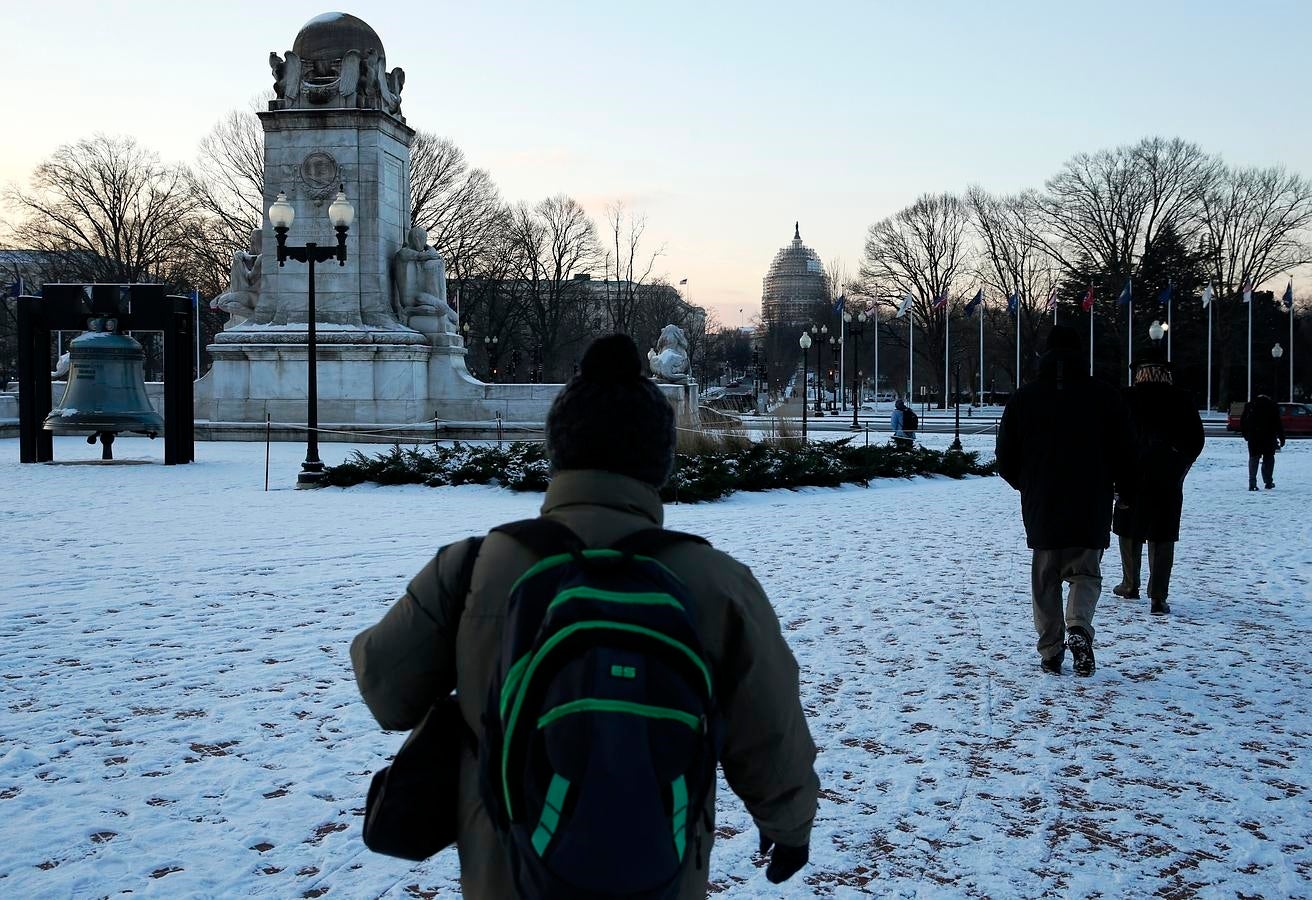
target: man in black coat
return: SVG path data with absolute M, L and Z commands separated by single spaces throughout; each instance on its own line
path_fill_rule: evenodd
M 1203 449 L 1204 435 L 1201 418 L 1189 393 L 1173 385 L 1171 368 L 1159 351 L 1154 349 L 1145 354 L 1135 369 L 1134 384 L 1125 394 L 1137 435 L 1138 447 L 1134 503 L 1119 497 L 1114 515 L 1113 530 L 1119 537 L 1123 576 L 1113 593 L 1129 599 L 1138 599 L 1144 541 L 1147 541 L 1149 578 L 1147 588 L 1153 615 L 1169 614 L 1167 599 L 1175 545 L 1179 538 L 1185 476 Z
M 1060 675 L 1066 645 L 1071 649 L 1075 674 L 1084 677 L 1094 673 L 1092 621 L 1101 588 L 1100 558 L 1109 545 L 1114 494 L 1118 491 L 1129 500 L 1133 492 L 1132 466 L 1134 439 L 1128 412 L 1116 389 L 1089 376 L 1076 331 L 1062 325 L 1051 328 L 1038 379 L 1017 391 L 1005 408 L 997 437 L 996 454 L 999 473 L 1020 495 L 1028 545 L 1032 550 L 1032 606 L 1043 671 Z M 1070 585 L 1063 618 L 1062 581 Z
M 1245 405 L 1241 418 L 1240 429 L 1248 445 L 1249 457 L 1249 491 L 1258 491 L 1256 478 L 1260 459 L 1264 485 L 1268 490 L 1273 488 L 1274 454 L 1278 446 L 1283 448 L 1286 440 L 1278 406 L 1272 398 L 1266 395 L 1261 395 Z

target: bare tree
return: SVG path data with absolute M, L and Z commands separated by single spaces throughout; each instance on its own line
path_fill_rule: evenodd
M 915 342 L 917 354 L 937 362 L 943 358 L 948 307 L 935 308 L 934 299 L 947 294 L 973 275 L 968 208 L 957 195 L 945 194 L 923 195 L 910 206 L 869 227 L 860 274 L 862 292 L 877 297 L 881 307 L 892 310 L 906 293 L 912 294 L 911 325 L 924 335 L 925 340 Z M 901 341 L 901 331 L 889 330 L 889 337 Z M 940 372 L 936 364 L 930 371 Z
M 8 202 L 20 218 L 12 233 L 17 244 L 65 260 L 68 270 L 59 277 L 107 282 L 176 282 L 184 280 L 189 261 L 183 244 L 197 208 L 184 169 L 162 163 L 157 154 L 142 147 L 132 138 L 99 135 L 60 147 L 34 170 L 28 192 L 12 187 L 7 194 Z
M 501 245 L 508 215 L 489 173 L 482 169 L 469 167 L 465 154 L 453 141 L 421 130 L 411 147 L 411 223 L 426 228 L 430 241 L 443 256 L 449 275 L 459 282 L 477 276 L 479 269 L 488 265 L 487 255 Z
M 1219 397 L 1231 397 L 1230 376 L 1233 367 L 1229 364 L 1237 343 L 1232 337 L 1240 317 L 1235 314 L 1241 303 L 1241 287 L 1246 278 L 1255 285 L 1312 261 L 1312 181 L 1278 166 L 1265 168 L 1225 168 L 1204 197 L 1201 244 L 1207 272 L 1212 281 L 1217 303 L 1224 314 L 1215 317 L 1221 355 Z
M 1003 298 L 1017 293 L 1018 314 L 1026 346 L 1037 347 L 1042 326 L 1046 320 L 1047 300 L 1059 284 L 1061 268 L 1048 251 L 1043 240 L 1030 225 L 1039 201 L 1035 192 L 1006 196 L 993 195 L 974 185 L 966 193 L 965 201 L 978 245 L 976 277 L 981 285 Z M 981 314 L 986 316 L 986 328 L 991 327 L 995 336 L 1015 339 L 1015 326 L 1010 317 L 995 308 Z M 1019 383 L 1014 353 L 999 354 L 1006 370 L 1012 372 L 1013 384 Z
M 1204 195 L 1217 176 L 1219 161 L 1195 144 L 1181 140 L 1150 137 L 1134 145 L 1073 156 L 1054 177 L 1050 178 L 1036 208 L 1040 225 L 1036 230 L 1052 256 L 1073 271 L 1081 259 L 1087 259 L 1114 278 L 1134 275 L 1138 261 L 1149 252 L 1165 228 L 1186 239 L 1196 233 Z
M 1312 181 L 1278 166 L 1266 168 L 1225 168 L 1202 200 L 1201 241 L 1214 287 L 1219 297 L 1233 297 L 1247 276 L 1256 285 L 1272 277 L 1312 261 Z
M 608 236 L 610 246 L 606 253 L 607 281 L 613 276 L 613 284 L 608 287 L 604 295 L 604 305 L 610 320 L 610 327 L 616 333 L 627 333 L 631 330 L 635 307 L 643 293 L 641 288 L 651 276 L 656 260 L 665 253 L 663 245 L 648 255 L 642 247 L 642 241 L 646 226 L 646 216 L 629 214 L 622 203 L 618 202 L 607 206 Z
M 586 274 L 598 257 L 595 225 L 573 198 L 557 195 L 546 199 L 531 208 L 521 203 L 511 209 L 508 218 L 508 230 L 516 299 L 526 326 L 546 371 L 560 373 L 563 350 L 587 334 L 595 334 L 601 323 L 584 324 L 584 315 L 589 304 L 588 285 L 574 276 Z
M 190 281 L 206 296 L 213 296 L 226 288 L 233 252 L 247 248 L 252 230 L 260 227 L 263 221 L 264 175 L 264 133 L 255 111 L 272 93 L 253 100 L 249 109 L 229 111 L 200 142 L 195 166 L 189 174 L 189 186 L 196 206 L 197 220 L 187 239 L 188 251 L 195 264 Z

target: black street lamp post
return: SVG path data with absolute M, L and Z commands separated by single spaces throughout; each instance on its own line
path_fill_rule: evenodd
M 498 374 L 497 366 L 497 362 L 499 354 L 499 340 L 497 336 L 484 336 L 485 351 L 488 359 L 489 375 L 489 379 L 492 383 L 496 383 Z
M 803 331 L 799 339 L 799 345 L 803 353 L 802 413 L 802 439 L 805 444 L 807 437 L 807 431 L 808 423 L 807 419 L 808 407 L 807 387 L 808 373 L 807 369 L 808 359 L 808 351 L 812 343 L 811 335 Z M 820 351 L 817 347 L 817 356 Z
M 812 324 L 806 347 L 810 347 L 812 342 L 816 342 L 817 353 L 815 403 L 814 412 L 815 416 L 823 416 L 821 389 L 822 375 L 822 352 L 828 332 L 828 325 L 818 326 Z
M 853 342 L 853 378 L 852 383 L 853 411 L 852 430 L 860 430 L 858 415 L 860 405 L 859 388 L 860 374 L 858 362 L 860 357 L 859 348 L 860 337 L 868 320 L 867 313 L 863 310 L 853 317 L 850 312 L 844 311 L 843 318 L 852 336 Z
M 286 245 L 287 235 L 296 214 L 284 192 L 280 192 L 269 210 L 269 218 L 274 227 L 277 241 L 277 259 L 281 268 L 288 258 L 308 264 L 307 327 L 307 447 L 306 458 L 297 477 L 297 489 L 322 486 L 324 479 L 324 465 L 318 454 L 317 359 L 315 263 L 335 259 L 344 267 L 346 259 L 346 235 L 354 216 L 354 209 L 344 195 L 344 185 L 328 208 L 328 216 L 336 232 L 336 247 L 321 247 L 311 241 L 300 247 Z
M 1284 353 L 1283 346 L 1279 343 L 1275 343 L 1271 350 L 1271 354 L 1273 361 L 1273 389 L 1272 398 L 1278 400 L 1279 394 L 1280 370 L 1280 361 Z M 1293 398 L 1291 393 L 1290 399 L 1292 403 Z
M 956 396 L 954 405 L 955 411 L 954 439 L 949 448 L 950 451 L 959 452 L 963 450 L 960 439 L 960 363 L 959 360 L 955 366 L 954 372 L 955 376 L 955 384 Z

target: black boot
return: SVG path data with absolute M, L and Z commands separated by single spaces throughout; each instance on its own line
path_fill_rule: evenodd
M 1150 613 L 1153 615 L 1166 615 L 1170 613 L 1170 608 L 1165 598 L 1153 599 L 1151 603 Z
M 1095 670 L 1095 661 L 1091 638 L 1083 628 L 1076 626 L 1068 629 L 1067 645 L 1071 652 L 1073 659 L 1073 668 L 1075 676 L 1084 677 L 1091 676 Z
M 1064 654 L 1060 654 L 1052 657 L 1041 659 L 1041 668 L 1044 673 L 1061 676 L 1062 672 L 1062 667 Z

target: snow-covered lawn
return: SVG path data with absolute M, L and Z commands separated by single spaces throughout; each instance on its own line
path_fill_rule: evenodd
M 831 490 L 738 495 L 722 503 L 668 508 L 670 525 L 701 532 L 751 565 L 769 591 L 800 662 L 824 791 L 808 868 L 785 887 L 787 896 L 1312 896 L 1312 662 L 1312 515 L 1312 441 L 1293 442 L 1278 456 L 1275 492 L 1246 492 L 1242 441 L 1213 439 L 1189 481 L 1169 619 L 1149 618 L 1146 604 L 1110 596 L 1119 559 L 1111 550 L 1097 624 L 1098 674 L 1088 681 L 1039 675 L 1028 598 L 1028 566 L 1015 495 L 999 479 L 919 480 Z M 263 493 L 263 446 L 200 443 L 196 466 L 19 466 L 15 440 L 0 445 L 0 884 L 0 896 L 433 896 L 457 891 L 454 852 L 415 867 L 367 853 L 359 838 L 367 780 L 403 737 L 379 733 L 355 692 L 346 651 L 351 636 L 377 618 L 438 545 L 534 511 L 541 498 L 483 487 L 290 490 L 303 448 L 274 446 L 271 493 Z M 712 885 L 730 897 L 777 896 L 752 858 L 757 836 L 741 805 L 722 792 Z M 122 439 L 117 454 L 161 456 L 160 443 Z M 57 440 L 58 459 L 93 455 L 79 439 Z M 324 458 L 336 462 L 348 448 L 326 444 Z M 923 435 L 928 446 L 945 446 L 951 435 Z

